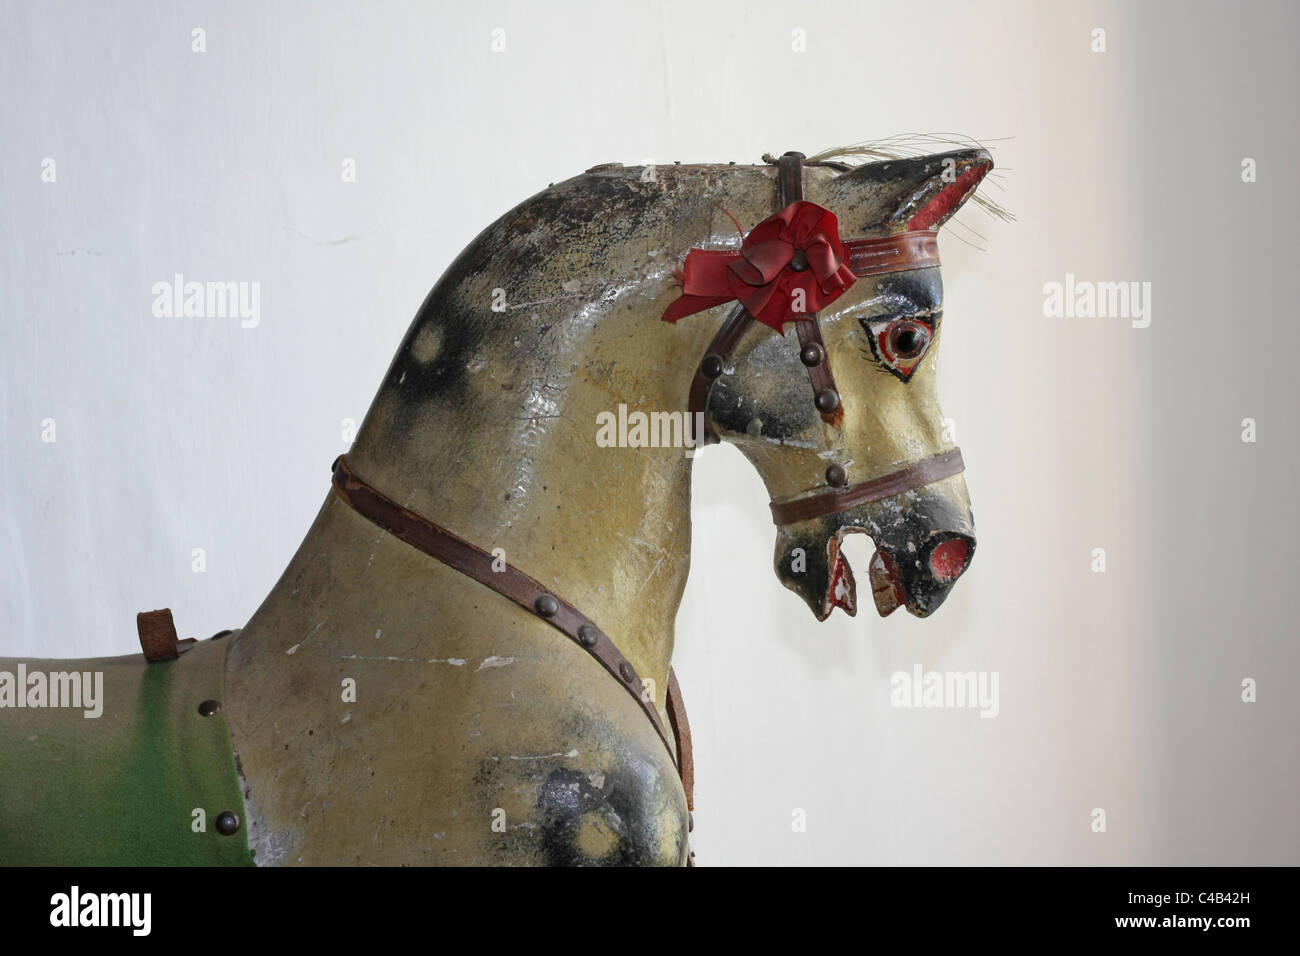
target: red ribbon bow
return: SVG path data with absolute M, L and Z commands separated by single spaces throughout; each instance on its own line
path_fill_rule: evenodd
M 857 280 L 848 265 L 835 214 L 817 204 L 798 200 L 755 226 L 744 238 L 739 250 L 690 249 L 684 263 L 682 296 L 668 306 L 662 317 L 669 322 L 733 300 L 739 301 L 754 319 L 780 332 L 785 322 L 828 306 Z M 801 302 L 795 299 L 802 290 Z

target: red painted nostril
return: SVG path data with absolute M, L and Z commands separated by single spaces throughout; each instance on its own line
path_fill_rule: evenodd
M 965 569 L 969 552 L 967 542 L 960 538 L 952 538 L 937 545 L 931 553 L 929 561 L 932 575 L 938 582 L 945 583 L 955 580 Z

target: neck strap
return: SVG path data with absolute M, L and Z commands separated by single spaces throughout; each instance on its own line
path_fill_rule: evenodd
M 362 516 L 404 542 L 495 591 L 562 632 L 604 668 L 635 699 L 672 756 L 673 749 L 661 721 L 652 696 L 647 695 L 638 674 L 609 637 L 576 608 L 512 565 L 506 564 L 502 570 L 493 570 L 497 560 L 489 553 L 395 502 L 357 476 L 342 455 L 333 463 L 333 491 Z M 688 809 L 693 809 L 693 764 L 690 732 L 675 675 L 670 669 L 665 705 L 678 747 L 674 759 L 687 795 Z

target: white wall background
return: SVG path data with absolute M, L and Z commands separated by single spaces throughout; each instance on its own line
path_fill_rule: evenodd
M 345 418 L 360 420 L 413 312 L 442 270 L 479 229 L 532 192 L 602 161 L 757 162 L 764 151 L 816 150 L 901 133 L 958 132 L 991 142 L 1002 177 L 987 187 L 1020 217 L 1013 226 L 964 212 L 981 252 L 949 233 L 942 243 L 947 295 L 941 395 L 965 453 L 980 542 L 974 566 L 934 619 L 836 617 L 820 626 L 770 572 L 772 533 L 760 480 L 730 448 L 712 449 L 697 462 L 693 575 L 679 618 L 677 664 L 695 727 L 698 781 L 695 845 L 701 863 L 1300 863 L 1294 492 L 1297 329 L 1289 286 L 1296 251 L 1297 11 L 1293 5 L 946 3 L 355 4 L 5 3 L 0 20 L 0 366 L 0 655 L 69 657 L 135 652 L 134 612 L 169 605 L 183 634 L 203 636 L 244 623 L 277 578 L 322 501 Z M 1042 285 L 1070 272 L 1083 279 L 1152 281 L 1152 322 L 1044 318 Z M 154 318 L 151 286 L 175 275 L 260 282 L 262 322 Z M 999 673 L 1000 715 L 891 707 L 891 673 L 924 669 Z M 853 538 L 847 549 L 864 585 L 869 543 Z M 1258 160 L 1258 183 L 1241 183 L 1241 158 Z M 1258 419 L 1259 442 L 1240 442 L 1245 416 Z M 1246 677 L 1260 681 L 1257 704 L 1239 698 Z M 1096 547 L 1107 549 L 1107 573 L 1090 571 Z M 1107 832 L 1092 832 L 1093 808 L 1106 809 Z M 1107 30 L 1107 52 L 1090 51 L 1096 27 Z M 357 182 L 340 181 L 344 159 L 356 159 Z M 192 549 L 206 550 L 206 573 L 191 571 Z M 192 52 L 192 29 L 206 30 L 206 53 Z M 792 51 L 793 30 L 806 30 L 807 52 Z M 794 810 L 807 812 L 807 832 L 792 832 Z M 495 28 L 505 30 L 506 51 L 490 52 Z

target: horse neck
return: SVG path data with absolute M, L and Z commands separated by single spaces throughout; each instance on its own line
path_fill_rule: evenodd
M 597 443 L 598 415 L 620 411 L 686 413 L 690 380 L 718 323 L 704 318 L 667 327 L 659 316 L 680 291 L 671 280 L 681 250 L 706 239 L 716 222 L 732 227 L 716 209 L 723 202 L 747 220 L 769 214 L 771 178 L 753 167 L 711 167 L 708 182 L 691 168 L 670 169 L 656 189 L 580 176 L 535 197 L 487 229 L 452 265 L 416 315 L 347 457 L 355 473 L 384 494 L 486 551 L 501 549 L 505 560 L 580 610 L 612 638 L 638 672 L 664 689 L 673 645 L 674 622 L 690 564 L 690 458 L 681 447 L 603 447 Z M 318 593 L 304 613 L 324 621 L 332 601 L 354 614 L 379 598 L 361 583 L 345 577 L 324 596 Z M 340 529 L 324 509 L 294 561 L 337 548 Z M 263 608 L 290 608 L 302 596 L 285 579 Z M 298 638 L 258 636 L 259 641 L 289 645 Z
M 688 384 L 711 331 L 705 323 L 694 329 L 670 329 L 642 306 L 633 313 L 615 296 L 604 311 L 567 325 L 540 328 L 518 312 L 494 315 L 505 334 L 483 334 L 472 319 L 441 313 L 433 295 L 405 340 L 347 458 L 357 475 L 389 497 L 487 552 L 502 549 L 504 559 L 580 610 L 611 637 L 638 672 L 664 689 L 673 646 L 674 622 L 689 568 L 691 459 L 682 447 L 602 447 L 597 440 L 600 413 L 671 411 L 685 419 Z M 378 597 L 360 578 L 348 578 L 313 598 L 309 615 L 322 620 L 331 617 L 330 602 L 354 615 Z M 299 556 L 338 548 L 339 527 L 318 521 L 301 547 Z M 429 389 L 430 379 L 444 379 L 445 387 Z

